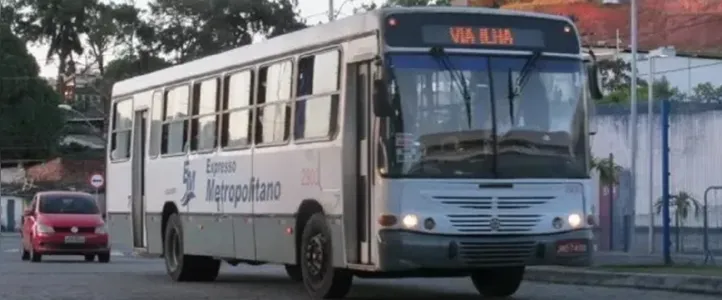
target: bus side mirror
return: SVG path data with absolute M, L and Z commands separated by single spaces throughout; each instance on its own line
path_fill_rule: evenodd
M 373 83 L 373 110 L 374 114 L 378 117 L 385 117 L 390 116 L 392 111 L 388 96 L 388 89 L 386 83 L 382 80 L 376 79 Z
M 602 88 L 602 83 L 601 81 L 602 77 L 600 73 L 598 65 L 596 61 L 593 61 L 587 64 L 587 71 L 588 85 L 591 97 L 595 100 L 599 100 L 603 98 L 604 94 Z

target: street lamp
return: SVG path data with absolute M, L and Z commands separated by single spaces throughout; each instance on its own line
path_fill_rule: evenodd
M 649 68 L 648 98 L 647 127 L 649 150 L 648 158 L 649 168 L 648 167 L 649 180 L 648 184 L 650 217 L 649 224 L 648 240 L 649 254 L 653 253 L 654 249 L 654 209 L 653 186 L 653 165 L 654 163 L 652 145 L 654 140 L 653 135 L 653 128 L 652 123 L 653 113 L 654 89 L 655 58 L 676 57 L 676 49 L 672 46 L 664 46 L 653 50 L 649 51 L 648 55 L 642 60 L 648 60 Z

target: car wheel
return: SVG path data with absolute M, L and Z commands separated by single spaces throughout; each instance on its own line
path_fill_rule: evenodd
M 109 252 L 107 253 L 102 253 L 97 255 L 98 257 L 98 261 L 101 263 L 109 263 L 110 261 L 110 254 Z
M 21 257 L 22 261 L 26 261 L 30 260 L 30 253 L 23 247 L 21 250 L 22 255 Z
M 313 299 L 343 298 L 349 292 L 352 282 L 353 276 L 347 269 L 333 268 L 333 255 L 331 237 L 331 232 L 326 222 L 325 216 L 321 213 L 316 213 L 309 219 L 304 228 L 302 233 L 300 253 L 300 261 L 302 277 L 305 288 Z
M 86 255 L 85 254 L 84 259 L 86 262 L 90 262 L 94 261 L 95 257 L 95 255 Z
M 31 262 L 41 262 L 42 258 L 42 255 L 38 253 L 33 249 L 31 247 L 30 256 Z

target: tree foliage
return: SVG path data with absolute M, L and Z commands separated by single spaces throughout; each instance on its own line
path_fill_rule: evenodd
M 35 59 L 29 52 L 24 42 L 12 33 L 8 26 L 0 25 L 0 156 L 3 160 L 22 159 L 42 159 L 52 154 L 56 149 L 64 122 L 63 117 L 58 108 L 59 96 L 39 75 L 39 67 Z
M 293 5 L 290 0 L 273 1 L 236 1 L 224 0 L 202 1 L 156 0 L 150 3 L 152 20 L 149 24 L 153 30 L 155 39 L 151 41 L 152 49 L 159 50 L 162 54 L 171 55 L 175 63 L 181 63 L 249 44 L 253 41 L 254 34 L 261 34 L 268 37 L 276 36 L 305 27 L 304 23 L 297 18 Z

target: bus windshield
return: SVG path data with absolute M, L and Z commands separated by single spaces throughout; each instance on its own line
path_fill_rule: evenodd
M 537 56 L 531 66 L 525 67 L 531 56 L 517 56 L 449 54 L 442 60 L 430 54 L 394 54 L 386 56 L 387 72 L 390 76 L 389 93 L 395 113 L 382 121 L 382 144 L 388 175 L 397 177 L 472 178 L 584 178 L 588 176 L 586 164 L 587 148 L 584 130 L 583 79 L 583 64 L 579 59 Z M 521 73 L 526 73 L 523 80 L 518 79 Z

